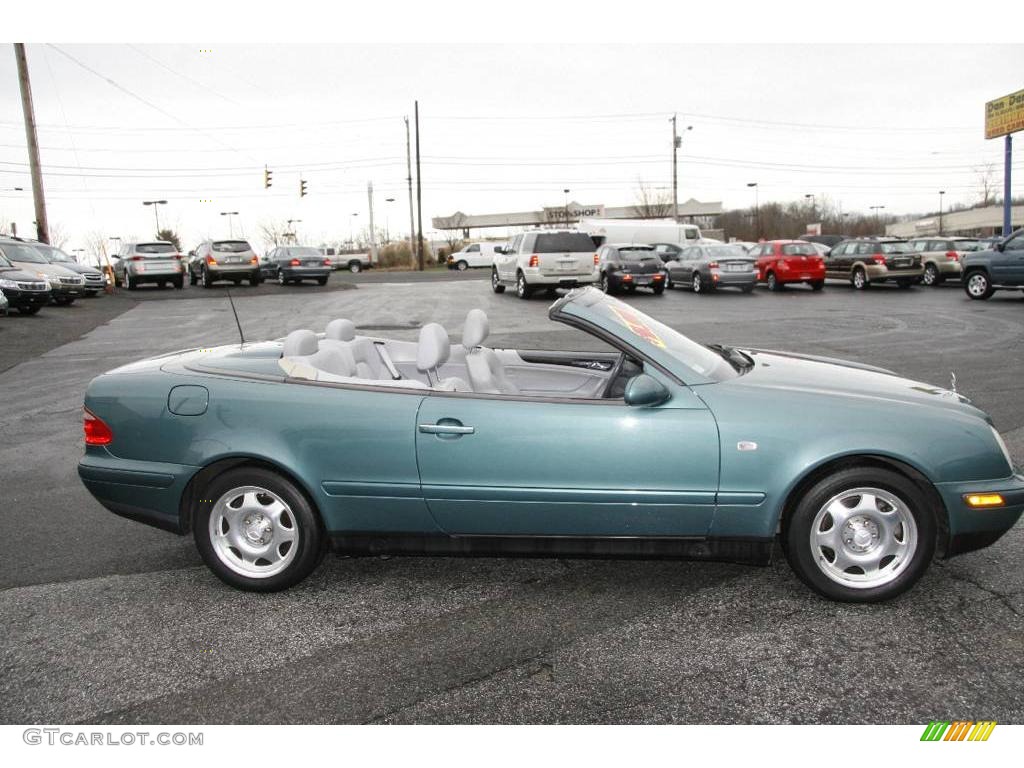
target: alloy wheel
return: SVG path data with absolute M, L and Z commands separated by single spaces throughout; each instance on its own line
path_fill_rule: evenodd
M 976 272 L 969 277 L 967 284 L 967 291 L 970 296 L 974 298 L 979 298 L 983 297 L 987 294 L 989 287 L 989 282 L 987 276 L 980 272 Z
M 694 293 L 701 293 L 703 289 L 701 276 L 699 272 L 694 272 L 692 280 L 692 288 Z
M 927 286 L 932 286 L 936 284 L 938 276 L 936 267 L 932 264 L 928 264 L 926 267 L 922 277 L 922 283 Z
M 863 270 L 858 268 L 853 274 L 853 287 L 858 290 L 866 288 L 867 283 L 866 276 Z
M 857 487 L 842 492 L 828 500 L 817 513 L 812 523 L 809 541 L 816 565 L 827 578 L 841 585 L 856 589 L 867 589 L 882 586 L 896 579 L 911 561 L 918 546 L 917 526 L 913 514 L 905 501 L 890 491 L 873 487 Z
M 285 570 L 294 558 L 298 548 L 300 533 L 295 515 L 281 497 L 266 488 L 251 485 L 234 488 L 224 493 L 215 503 L 209 519 L 209 535 L 215 555 L 229 569 L 240 575 L 251 578 L 268 578 Z

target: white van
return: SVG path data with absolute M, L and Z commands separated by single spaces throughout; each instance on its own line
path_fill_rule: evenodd
M 471 268 L 488 268 L 493 266 L 496 248 L 507 245 L 503 242 L 482 242 L 468 245 L 458 252 L 451 254 L 447 257 L 447 266 L 451 269 L 457 269 L 461 271 Z
M 682 246 L 701 244 L 702 236 L 698 226 L 690 224 L 680 224 L 670 219 L 624 220 L 615 219 L 583 218 L 578 223 L 577 230 L 591 236 L 597 247 L 606 243 L 650 244 L 670 243 Z

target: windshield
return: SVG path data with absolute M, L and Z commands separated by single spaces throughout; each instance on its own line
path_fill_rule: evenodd
M 175 247 L 169 243 L 141 243 L 136 245 L 135 252 L 141 254 L 153 255 L 166 254 L 172 254 L 176 253 Z
M 963 252 L 969 252 L 981 250 L 981 243 L 976 240 L 957 240 L 952 243 L 954 249 Z
M 1 252 L 0 254 L 0 268 L 10 269 L 13 268 L 13 264 L 9 261 L 7 259 Z
M 565 233 L 541 234 L 537 236 L 534 251 L 538 253 L 589 252 L 594 251 L 594 244 L 589 235 L 582 233 L 575 233 L 567 232 Z
M 216 241 L 212 243 L 212 250 L 216 252 L 233 253 L 240 253 L 250 251 L 252 247 L 245 241 Z
M 695 228 L 684 228 L 684 236 L 686 240 L 695 240 L 699 239 L 699 230 Z
M 811 255 L 817 255 L 817 251 L 815 247 L 809 243 L 800 243 L 796 244 L 791 244 L 783 245 L 782 250 L 783 255 L 802 255 L 806 256 Z
M 724 381 L 739 375 L 736 367 L 721 354 L 690 339 L 677 331 L 617 299 L 592 288 L 575 290 L 552 306 L 552 318 L 557 319 L 561 315 L 577 318 L 597 327 L 622 340 L 653 360 L 676 373 L 687 385 Z
M 0 246 L 0 250 L 12 261 L 43 264 L 48 263 L 41 253 L 34 248 L 30 246 L 18 243 L 4 243 Z
M 706 247 L 706 251 L 711 258 L 718 259 L 737 258 L 750 259 L 749 254 L 742 246 L 725 245 L 723 246 L 714 246 Z
M 42 253 L 44 257 L 52 263 L 57 262 L 70 263 L 74 263 L 73 259 L 67 254 L 58 248 L 44 244 L 37 244 L 32 247 Z
M 894 242 L 890 243 L 881 243 L 881 252 L 884 254 L 899 254 L 910 253 L 913 251 L 907 242 Z

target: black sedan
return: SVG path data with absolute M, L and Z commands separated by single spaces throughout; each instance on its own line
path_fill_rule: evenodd
M 9 309 L 16 309 L 22 314 L 30 315 L 36 313 L 51 301 L 51 288 L 49 282 L 36 275 L 17 269 L 7 258 L 0 254 L 0 289 L 7 301 Z
M 286 246 L 276 248 L 270 253 L 269 258 L 276 268 L 276 277 L 279 284 L 299 283 L 304 280 L 315 280 L 321 285 L 326 285 L 333 268 L 332 261 L 315 248 L 303 246 Z
M 622 290 L 634 291 L 638 288 L 650 289 L 656 295 L 663 294 L 666 283 L 666 274 L 662 260 L 653 246 L 634 244 L 607 244 L 602 246 L 598 252 L 598 259 L 601 275 L 600 286 L 605 293 L 612 293 Z

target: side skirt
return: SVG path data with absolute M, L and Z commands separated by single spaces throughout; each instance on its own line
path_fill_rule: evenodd
M 441 534 L 331 533 L 333 548 L 339 554 L 358 556 L 397 554 L 445 556 L 509 556 L 707 560 L 759 565 L 771 564 L 774 538 L 670 538 L 526 536 L 449 536 Z

